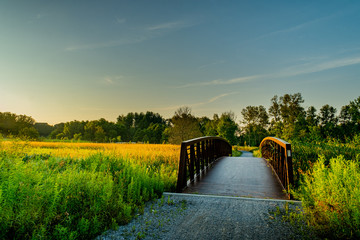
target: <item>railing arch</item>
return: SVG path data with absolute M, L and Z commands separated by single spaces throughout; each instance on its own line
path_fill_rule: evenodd
M 224 156 L 232 156 L 232 146 L 224 139 L 220 137 L 211 137 L 207 136 L 193 139 L 182 142 L 181 147 L 179 167 L 176 192 L 181 192 L 187 185 L 188 178 L 190 181 L 190 183 L 195 181 L 195 178 L 198 178 L 204 171 L 210 165 L 218 158 Z
M 285 189 L 288 194 L 289 199 L 293 198 L 290 193 L 290 186 L 294 184 L 293 175 L 292 157 L 291 144 L 281 139 L 274 137 L 265 137 L 260 144 L 260 150 L 263 158 L 267 159 L 271 165 L 281 183 L 283 188 Z

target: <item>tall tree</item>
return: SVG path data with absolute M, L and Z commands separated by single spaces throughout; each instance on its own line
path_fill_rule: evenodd
M 243 119 L 242 123 L 244 124 L 245 135 L 243 136 L 245 141 L 247 141 L 247 144 L 252 145 L 258 145 L 262 139 L 266 136 L 267 132 L 267 127 L 269 123 L 269 117 L 267 113 L 265 108 L 261 105 L 259 106 L 248 106 L 241 111 L 242 115 L 243 115 Z
M 350 102 L 349 107 L 349 113 L 351 117 L 351 121 L 358 127 L 358 130 L 360 130 L 360 95 L 358 98 L 353 101 Z
M 189 107 L 184 106 L 177 109 L 174 115 L 171 120 L 172 126 L 169 131 L 169 142 L 175 144 L 179 144 L 183 141 L 202 136 L 202 133 L 201 133 L 199 124 L 196 118 L 192 115 L 191 110 Z
M 324 137 L 336 137 L 336 130 L 338 119 L 336 116 L 336 109 L 333 107 L 326 104 L 320 109 L 319 118 L 319 123 L 321 128 L 321 132 L 322 132 Z
M 26 139 L 34 139 L 38 138 L 39 134 L 35 128 L 34 129 L 35 120 L 31 117 L 24 115 L 18 115 L 13 113 L 7 112 L 3 112 L 5 113 L 0 112 L 0 133 L 5 136 L 11 136 L 18 137 Z
M 295 93 L 297 94 L 285 94 L 284 96 L 280 97 L 280 111 L 281 117 L 285 124 L 286 125 L 293 125 L 300 114 L 303 114 L 304 110 L 304 109 L 301 105 L 304 101 L 300 93 Z
M 217 129 L 218 135 L 219 136 L 227 140 L 230 144 L 234 145 L 238 143 L 238 140 L 236 134 L 239 128 L 235 121 L 235 114 L 232 112 L 226 112 L 221 114 L 219 121 L 217 125 Z
M 159 127 L 155 129 L 158 131 L 161 129 L 165 129 L 166 125 L 166 121 L 160 114 L 151 112 L 147 111 L 149 112 L 143 113 L 129 113 L 126 115 L 120 115 L 117 119 L 117 124 L 124 127 L 125 132 L 122 136 L 122 140 L 127 141 L 158 143 L 161 142 L 162 137 L 159 137 L 159 133 L 153 134 L 149 132 L 155 128 L 150 126 L 158 123 Z M 151 138 L 149 134 L 153 136 Z
M 50 134 L 54 129 L 55 128 L 47 123 L 35 123 L 35 126 L 34 124 L 35 129 L 39 132 L 40 136 L 44 137 L 48 137 Z
M 317 126 L 319 122 L 319 121 L 318 117 L 316 113 L 317 111 L 315 107 L 314 106 L 310 106 L 310 108 L 309 106 L 306 112 L 306 121 L 308 126 Z
M 271 105 L 269 109 L 270 116 L 272 116 L 271 126 L 270 128 L 270 132 L 279 137 L 286 139 L 290 139 L 294 136 L 295 132 L 295 124 L 298 119 L 303 119 L 298 117 L 301 115 L 305 116 L 304 108 L 301 105 L 304 101 L 300 93 L 296 93 L 294 94 L 286 94 L 280 97 L 274 96 L 271 101 Z
M 269 115 L 273 118 L 272 121 L 275 122 L 279 122 L 281 119 L 280 102 L 277 95 L 275 95 L 271 100 L 271 105 L 269 109 Z

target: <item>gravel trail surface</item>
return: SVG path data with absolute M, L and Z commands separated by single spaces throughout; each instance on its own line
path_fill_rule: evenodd
M 290 223 L 281 221 L 282 217 L 278 214 L 285 211 L 288 206 L 290 209 L 301 208 L 301 202 L 292 201 L 230 197 L 188 194 L 164 193 L 162 198 L 146 204 L 143 214 L 139 215 L 128 224 L 120 227 L 116 230 L 109 230 L 97 238 L 98 240 L 119 239 L 169 239 L 173 240 L 180 239 L 184 240 L 189 239 L 301 239 L 306 238 L 299 233 L 308 231 L 304 226 L 296 227 Z

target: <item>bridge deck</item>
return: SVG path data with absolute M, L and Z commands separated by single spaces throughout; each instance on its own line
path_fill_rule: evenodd
M 216 195 L 249 197 L 262 198 L 283 199 L 287 199 L 287 195 L 283 191 L 282 187 L 272 169 L 264 159 L 253 157 L 251 153 L 244 151 L 242 157 L 226 157 L 219 159 L 201 180 L 194 183 L 184 190 L 184 193 L 192 193 Z

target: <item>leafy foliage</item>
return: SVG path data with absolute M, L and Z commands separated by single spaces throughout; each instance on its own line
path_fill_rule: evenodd
M 155 146 L 129 144 L 125 145 L 111 145 L 50 143 L 2 142 L 0 151 L 0 239 L 90 239 L 114 225 L 127 223 L 146 201 L 160 196 L 164 190 L 174 189 L 176 180 L 176 170 L 172 167 L 177 165 L 173 156 L 179 154 L 179 147 L 170 145 L 160 145 L 161 151 Z M 131 146 L 140 149 L 144 146 L 144 154 L 131 150 Z
M 360 167 L 358 161 L 346 160 L 341 156 L 328 160 L 322 155 L 317 162 L 315 162 L 311 171 L 305 174 L 300 189 L 295 193 L 298 198 L 302 200 L 308 223 L 315 227 L 318 233 L 323 237 L 335 239 L 360 239 L 360 188 L 359 184 L 360 178 Z
M 0 113 L 0 134 L 1 134 L 6 137 L 13 137 L 11 136 L 18 137 L 24 139 L 29 139 L 33 140 L 38 138 L 40 136 L 39 135 L 38 131 L 34 128 L 35 120 L 25 115 L 17 115 L 12 113 L 6 112 L 2 113 L 1 111 Z

